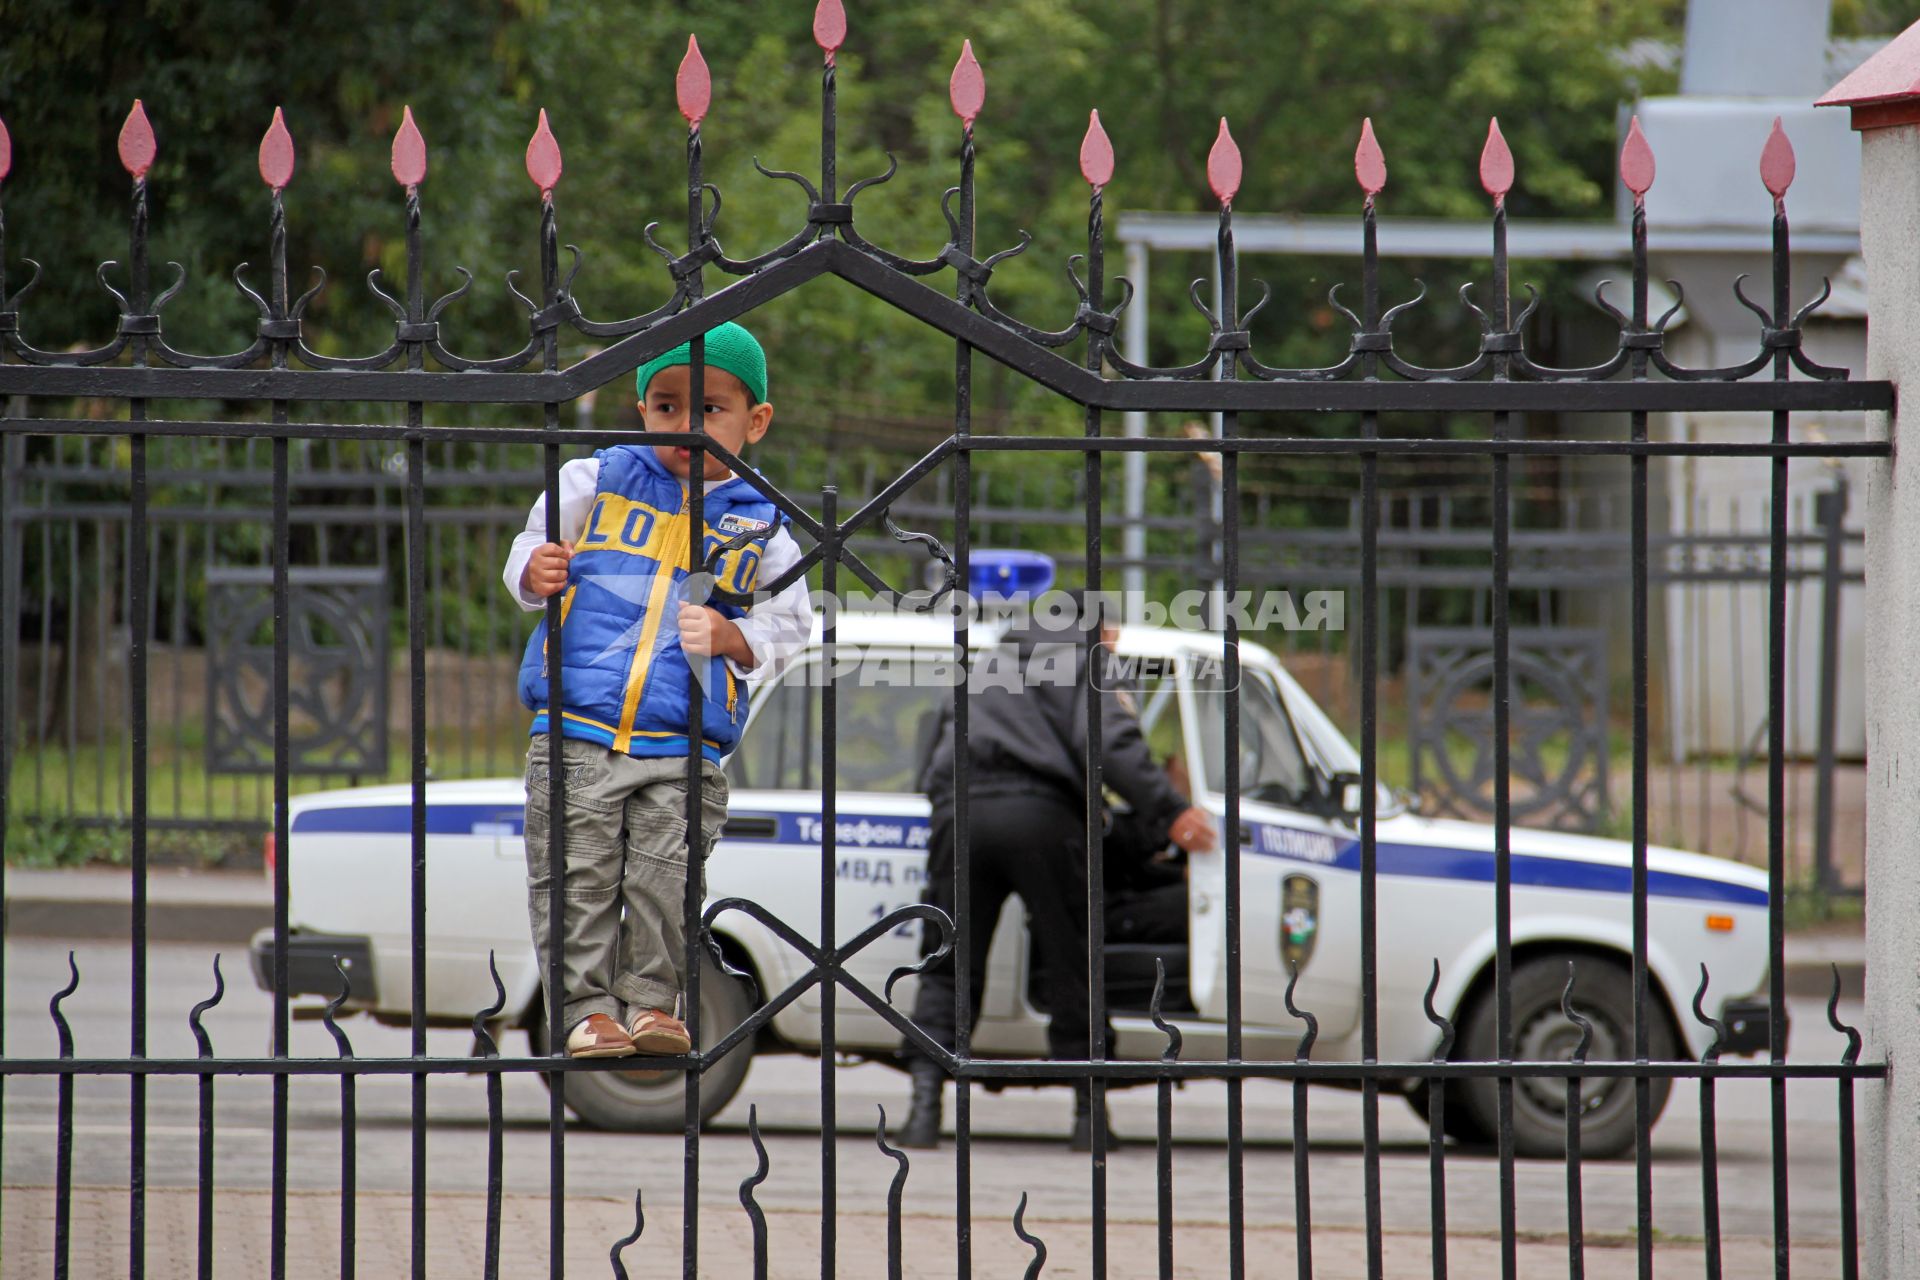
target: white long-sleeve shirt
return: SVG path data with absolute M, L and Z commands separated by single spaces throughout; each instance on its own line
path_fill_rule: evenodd
M 756 683 L 780 672 L 806 646 L 813 624 L 812 604 L 803 575 L 782 591 L 756 604 L 743 617 L 734 620 L 756 661 L 749 669 L 729 657 L 726 661 L 735 674 Z M 559 540 L 578 542 L 598 491 L 599 461 L 588 457 L 565 462 L 559 470 Z M 521 583 L 533 551 L 548 541 L 544 493 L 532 503 L 525 530 L 515 536 L 502 576 L 509 593 L 524 611 L 544 609 L 547 599 L 527 591 Z M 771 583 L 800 559 L 801 551 L 784 526 L 767 540 L 757 577 Z M 726 484 L 745 483 L 737 477 L 707 485 L 708 494 Z

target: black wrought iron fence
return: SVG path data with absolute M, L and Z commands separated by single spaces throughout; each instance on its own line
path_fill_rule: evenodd
M 128 821 L 125 676 L 130 627 L 142 624 L 160 692 L 153 708 L 149 828 L 209 837 L 179 857 L 248 864 L 271 820 L 270 573 L 263 565 L 271 476 L 252 440 L 166 440 L 148 482 L 167 496 L 149 502 L 151 603 L 144 625 L 128 615 L 127 469 L 85 436 L 13 441 L 13 589 L 21 609 L 14 678 L 17 818 L 93 830 L 101 847 Z M 1764 730 L 1764 655 L 1744 640 L 1747 618 L 1765 609 L 1767 539 L 1748 503 L 1690 501 L 1678 496 L 1650 541 L 1649 583 L 1663 595 L 1653 648 L 1654 839 L 1749 861 L 1765 861 L 1765 808 L 1753 792 Z M 405 476 L 389 450 L 305 440 L 290 482 L 293 773 L 299 790 L 400 778 L 406 677 L 388 658 L 404 637 L 389 618 L 406 585 L 388 566 L 404 558 Z M 1523 823 L 1596 833 L 1620 821 L 1613 684 L 1625 638 L 1617 606 L 1632 580 L 1624 503 L 1575 481 L 1526 502 L 1511 534 L 1513 599 L 1540 641 L 1521 657 L 1522 690 L 1549 718 L 1522 740 Z M 1409 756 L 1386 775 L 1443 813 L 1491 819 L 1491 790 L 1472 762 L 1491 751 L 1483 714 L 1491 653 L 1485 512 L 1473 498 L 1382 490 L 1376 543 L 1383 673 Z M 492 604 L 504 549 L 525 522 L 516 500 L 544 483 L 534 447 L 449 444 L 427 451 L 427 549 L 430 778 L 494 777 L 512 768 L 524 727 L 511 689 L 523 638 Z M 1861 691 L 1843 655 L 1858 633 L 1861 529 L 1846 527 L 1847 485 L 1796 495 L 1789 542 L 1789 869 L 1794 878 L 1829 891 L 1858 891 L 1864 818 L 1859 797 Z M 1359 503 L 1319 478 L 1296 491 L 1345 515 L 1339 526 L 1293 524 L 1302 511 L 1269 476 L 1242 496 L 1242 538 L 1254 589 L 1355 591 L 1360 583 Z M 1049 545 L 1084 521 L 1080 475 L 977 476 L 971 515 L 978 546 Z M 1145 556 L 1106 555 L 1110 570 L 1142 569 L 1169 589 L 1212 582 L 1218 569 L 1211 468 L 1193 461 L 1186 509 L 1144 518 Z M 1356 726 L 1360 634 L 1353 625 L 1259 633 L 1313 697 L 1351 731 Z M 890 507 L 896 520 L 952 541 L 952 475 L 932 472 Z M 892 477 L 883 454 L 839 463 L 843 485 L 862 503 Z M 873 530 L 849 543 L 888 572 L 916 575 L 895 539 Z M 1059 552 L 1062 572 L 1081 570 L 1082 553 Z M 1102 503 L 1118 505 L 1111 473 Z
M 1658 1094 L 1691 1079 L 1701 1091 L 1708 1273 L 1716 1273 L 1722 1246 L 1712 1099 L 1723 1080 L 1764 1080 L 1771 1098 L 1772 1247 L 1783 1260 L 1789 1245 L 1786 1087 L 1790 1080 L 1832 1080 L 1839 1090 L 1840 1216 L 1846 1274 L 1855 1273 L 1852 1088 L 1886 1066 L 1787 1060 L 1783 971 L 1787 460 L 1798 457 L 1885 457 L 1887 446 L 1794 439 L 1790 415 L 1800 410 L 1888 409 L 1888 384 L 1819 366 L 1799 348 L 1801 323 L 1819 300 L 1795 309 L 1784 201 L 1793 157 L 1777 130 L 1762 156 L 1761 177 L 1775 204 L 1773 271 L 1754 356 L 1730 368 L 1675 365 L 1664 352 L 1664 318 L 1648 314 L 1646 228 L 1652 154 L 1630 131 L 1620 166 L 1634 196 L 1628 302 L 1598 298 L 1619 325 L 1619 341 L 1595 365 L 1557 369 L 1535 363 L 1509 289 L 1505 200 L 1515 181 L 1497 123 L 1489 131 L 1479 175 L 1492 201 L 1490 289 L 1461 291 L 1481 327 L 1478 351 L 1449 367 L 1416 366 L 1397 353 L 1393 320 L 1420 299 L 1386 305 L 1378 293 L 1376 202 L 1387 184 L 1382 148 L 1363 125 L 1355 167 L 1363 193 L 1359 296 L 1330 299 L 1353 326 L 1347 351 L 1322 368 L 1275 368 L 1258 359 L 1232 241 L 1241 158 L 1224 120 L 1206 171 L 1220 206 L 1217 311 L 1199 301 L 1212 335 L 1183 366 L 1147 367 L 1126 360 L 1111 339 L 1131 289 L 1107 280 L 1104 198 L 1114 154 L 1096 115 L 1079 159 L 1090 188 L 1087 252 L 1071 269 L 1083 301 L 1059 329 L 1034 327 L 998 308 L 989 292 L 994 266 L 1023 246 L 981 255 L 974 235 L 975 129 L 984 75 L 968 48 L 953 73 L 959 175 L 943 202 L 951 239 L 938 257 L 912 260 L 868 241 L 857 231 L 856 198 L 892 172 L 846 186 L 836 172 L 836 50 L 846 35 L 835 0 L 823 0 L 815 27 L 824 51 L 819 181 L 782 172 L 806 196 L 806 220 L 782 246 L 734 259 L 716 236 L 719 194 L 702 180 L 707 68 L 692 45 L 677 84 L 687 122 L 687 250 L 666 259 L 671 291 L 660 305 L 624 321 L 585 316 L 570 291 L 581 257 L 562 268 L 555 192 L 560 152 L 543 118 L 527 153 L 539 195 L 537 300 L 523 295 L 530 335 L 518 352 L 489 358 L 456 353 L 440 321 L 466 288 L 432 299 L 425 288 L 425 143 L 409 115 L 394 142 L 393 171 L 404 192 L 407 281 L 368 281 L 396 320 L 386 349 L 365 356 L 327 356 L 307 343 L 284 257 L 292 144 L 278 116 L 260 150 L 271 198 L 265 287 L 255 337 L 242 350 L 212 357 L 167 344 L 160 317 L 178 284 L 153 294 L 147 247 L 147 175 L 155 142 L 137 103 L 119 140 L 133 182 L 129 262 L 100 270 L 121 304 L 119 331 L 104 346 L 69 352 L 36 345 L 22 308 L 0 279 L 0 394 L 27 398 L 3 420 L 5 436 L 127 437 L 132 496 L 124 508 L 128 617 L 149 614 L 157 582 L 151 442 L 174 437 L 270 440 L 271 681 L 274 836 L 288 850 L 296 586 L 289 551 L 294 440 L 399 441 L 404 450 L 409 802 L 409 1054 L 356 1057 L 329 1017 L 338 1058 L 289 1053 L 291 903 L 288 856 L 275 864 L 272 1047 L 266 1056 L 215 1053 L 199 1021 L 221 989 L 191 1015 L 200 1052 L 192 1059 L 149 1054 L 150 647 L 145 627 L 127 639 L 132 964 L 127 996 L 131 1045 L 124 1055 L 78 1045 L 61 1003 L 84 976 L 76 966 L 51 1006 L 60 1046 L 54 1058 L 0 1054 L 0 1078 L 55 1081 L 55 1213 L 49 1233 L 9 1224 L 8 1251 L 45 1246 L 66 1275 L 72 1241 L 74 1083 L 84 1077 L 126 1078 L 130 1102 L 130 1249 L 139 1275 L 155 1246 L 186 1253 L 186 1242 L 148 1240 L 145 1217 L 148 1081 L 190 1077 L 199 1084 L 200 1274 L 211 1274 L 213 1091 L 219 1077 L 265 1077 L 272 1083 L 270 1274 L 286 1274 L 290 1080 L 318 1076 L 341 1084 L 341 1271 L 351 1274 L 355 1248 L 355 1083 L 368 1075 L 409 1080 L 411 1270 L 425 1275 L 429 1179 L 427 1093 L 434 1076 L 489 1077 L 485 1274 L 498 1274 L 502 1230 L 501 1078 L 543 1072 L 552 1081 L 548 1142 L 552 1273 L 561 1274 L 567 1202 L 566 1081 L 630 1064 L 566 1057 L 558 1002 L 544 1014 L 547 1053 L 508 1056 L 488 1027 L 504 1011 L 505 988 L 473 1016 L 478 1059 L 428 1054 L 428 446 L 437 442 L 536 444 L 554 528 L 562 446 L 681 443 L 740 468 L 740 460 L 699 430 L 704 338 L 712 326 L 829 274 L 881 298 L 956 342 L 953 433 L 843 516 L 831 487 L 816 512 L 762 479 L 749 480 L 813 542 L 799 564 L 767 589 L 816 571 L 831 596 L 848 580 L 897 601 L 905 595 L 851 545 L 884 524 L 902 494 L 940 467 L 952 470 L 952 561 L 964 583 L 973 552 L 972 459 L 986 452 L 1081 456 L 1086 584 L 1104 586 L 1101 467 L 1122 451 L 1219 455 L 1222 587 L 1229 596 L 1250 579 L 1238 497 L 1246 457 L 1355 457 L 1359 461 L 1358 612 L 1362 634 L 1376 635 L 1382 581 L 1377 470 L 1383 457 L 1485 459 L 1489 484 L 1490 770 L 1494 806 L 1484 901 L 1495 937 L 1484 1014 L 1438 1003 L 1442 961 L 1433 959 L 1426 1007 L 1432 1051 L 1383 1057 L 1383 966 L 1406 965 L 1405 947 L 1384 952 L 1380 884 L 1402 871 L 1380 836 L 1377 656 L 1361 648 L 1358 798 L 1332 864 L 1351 867 L 1356 925 L 1357 1028 L 1321 1039 L 1314 1009 L 1298 1004 L 1305 954 L 1283 983 L 1291 1052 L 1249 1051 L 1241 627 L 1230 609 L 1216 615 L 1224 677 L 1217 726 L 1223 847 L 1222 994 L 1218 1056 L 1188 1056 L 1156 989 L 1157 1058 L 1119 1059 L 1107 1037 L 1099 753 L 1088 753 L 1089 1058 L 1077 1062 L 977 1055 L 961 983 L 949 1050 L 895 1006 L 893 980 L 876 992 L 854 961 L 882 935 L 918 920 L 965 969 L 972 959 L 966 752 L 957 753 L 956 914 L 905 906 L 850 937 L 837 928 L 839 675 L 822 688 L 817 921 L 811 938 L 762 901 L 702 901 L 694 876 L 683 903 L 696 1052 L 653 1064 L 684 1076 L 682 1271 L 699 1274 L 702 1081 L 805 992 L 819 999 L 820 1270 L 838 1267 L 836 1004 L 843 997 L 938 1063 L 958 1086 L 954 1255 L 959 1274 L 974 1273 L 972 1090 L 995 1081 L 1085 1081 L 1096 1110 L 1111 1084 L 1157 1084 L 1158 1272 L 1173 1269 L 1171 1085 L 1224 1080 L 1227 1120 L 1228 1272 L 1268 1270 L 1248 1259 L 1243 1089 L 1249 1080 L 1294 1083 L 1296 1269 L 1313 1273 L 1312 1136 L 1306 1084 L 1339 1082 L 1360 1089 L 1363 1110 L 1364 1240 L 1369 1274 L 1381 1274 L 1385 1223 L 1378 1105 L 1382 1091 L 1419 1085 L 1429 1123 L 1434 1274 L 1445 1274 L 1449 1114 L 1491 1083 L 1503 1275 L 1517 1272 L 1516 1090 L 1531 1098 L 1563 1081 L 1569 1268 L 1580 1271 L 1584 1084 L 1632 1094 L 1638 1269 L 1651 1274 L 1654 1236 L 1650 1131 Z M 1692 1014 L 1711 1032 L 1699 1057 L 1680 1049 L 1688 991 L 1665 988 L 1650 967 L 1648 459 L 1765 458 L 1772 467 L 1768 570 L 1768 885 L 1741 900 L 1764 905 L 1769 978 L 1763 1000 L 1765 1062 L 1725 1062 L 1740 1033 L 1706 1011 L 1706 969 Z M 1514 939 L 1516 890 L 1538 869 L 1514 847 L 1511 740 L 1516 536 L 1509 520 L 1513 460 L 1547 454 L 1625 460 L 1631 517 L 1625 557 L 1632 630 L 1632 855 L 1614 887 L 1630 904 L 1630 945 L 1588 971 L 1619 972 L 1631 987 L 1630 1014 L 1606 1060 L 1590 1056 L 1591 1014 L 1560 996 L 1566 1024 L 1580 1031 L 1564 1058 L 1528 1058 L 1517 1052 L 1516 977 L 1532 957 Z M 803 958 L 803 972 L 716 1039 L 701 1034 L 700 965 L 717 919 L 743 913 Z M 562 405 L 682 342 L 692 341 L 693 433 L 607 432 L 562 425 Z M 970 393 L 977 356 L 999 362 L 1085 408 L 1078 438 L 976 432 Z M 1769 412 L 1764 442 L 1700 443 L 1648 437 L 1648 414 L 1675 409 Z M 1109 409 L 1220 413 L 1218 439 L 1117 438 L 1105 433 Z M 1624 412 L 1628 437 L 1614 440 L 1531 439 L 1514 433 L 1515 412 Z M 1247 435 L 1240 414 L 1358 412 L 1357 436 Z M 541 428 L 426 426 L 426 404 L 539 405 Z M 1485 438 L 1433 439 L 1390 434 L 1395 414 L 1436 410 L 1488 415 Z M 1092 1272 L 1104 1275 L 1108 1253 L 1106 1136 L 1095 1124 L 1089 1178 Z M 319 402 L 402 406 L 402 423 L 299 421 L 295 408 Z M 260 406 L 234 421 L 155 416 L 179 400 Z M 43 413 L 76 396 L 125 404 L 128 421 Z M 24 603 L 10 580 L 0 601 L 8 667 Z M 562 368 L 558 336 L 564 327 L 607 344 Z M 701 840 L 701 774 L 689 761 L 686 822 Z M 766 1274 L 764 1223 L 744 1185 L 757 1274 Z M 891 1196 L 886 1267 L 898 1275 L 906 1246 Z M 554 910 L 547 986 L 559 988 L 562 908 Z M 546 850 L 556 903 L 563 878 L 562 822 Z M 963 664 L 970 650 L 970 620 L 958 614 L 952 633 Z M 610 1242 L 614 1274 L 644 1226 Z M 690 477 L 691 521 L 704 519 L 705 482 Z M 967 737 L 969 698 L 953 695 L 957 738 Z M 820 644 L 830 665 L 840 624 L 827 617 Z M 1087 701 L 1089 741 L 1102 736 L 1099 699 Z M 1456 1028 L 1492 1028 L 1484 1045 L 1461 1044 Z M 1014 1218 L 1041 1272 L 1045 1248 Z M 702 734 L 702 702 L 693 699 L 689 738 Z M 562 770 L 560 737 L 551 738 L 550 777 Z M 951 270 L 952 296 L 923 282 Z M 22 536 L 12 512 L 0 512 L 0 532 Z M 561 603 L 547 602 L 547 624 L 558 631 Z

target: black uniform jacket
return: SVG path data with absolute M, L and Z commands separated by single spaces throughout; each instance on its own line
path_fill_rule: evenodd
M 969 671 L 968 705 L 969 791 L 972 798 L 1020 792 L 1057 793 L 1076 806 L 1085 805 L 1087 697 L 1096 695 L 1087 671 L 1091 652 L 1079 631 L 1046 631 L 1029 627 L 1009 631 L 998 645 L 977 655 Z M 1164 845 L 1168 827 L 1188 803 L 1154 761 L 1135 714 L 1114 690 L 1100 690 L 1103 781 L 1129 803 L 1151 844 Z M 952 808 L 954 739 L 951 702 L 946 702 L 927 734 L 919 782 L 937 811 Z

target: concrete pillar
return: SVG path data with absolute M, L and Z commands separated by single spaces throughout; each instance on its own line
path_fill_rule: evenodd
M 1890 1073 L 1883 1087 L 1866 1087 L 1860 1142 L 1863 1178 L 1861 1221 L 1867 1255 L 1863 1275 L 1920 1276 L 1920 1164 L 1912 1156 L 1920 1147 L 1920 674 L 1913 655 L 1920 612 L 1920 450 L 1897 447 L 1892 459 L 1871 461 L 1864 505 L 1866 536 L 1866 672 L 1868 780 L 1866 806 L 1867 1059 L 1885 1059 Z M 1871 293 L 1867 377 L 1894 382 L 1898 395 L 1920 397 L 1920 154 L 1920 124 L 1905 124 L 1863 133 L 1862 235 Z M 1898 411 L 1868 414 L 1868 437 L 1898 441 Z
M 1870 301 L 1866 377 L 1894 384 L 1897 406 L 1893 414 L 1867 414 L 1867 436 L 1893 442 L 1892 457 L 1869 463 L 1863 515 L 1866 529 L 1865 691 L 1868 770 L 1866 832 L 1866 1060 L 1884 1059 L 1889 1075 L 1882 1086 L 1865 1088 L 1859 1150 L 1862 1176 L 1861 1223 L 1868 1276 L 1920 1276 L 1920 1120 L 1920 860 L 1920 665 L 1913 657 L 1920 614 L 1920 448 L 1899 449 L 1902 406 L 1920 423 L 1920 27 L 1917 22 L 1820 98 L 1818 106 L 1847 106 L 1862 140 L 1861 232 Z
M 1911 1157 L 1920 1147 L 1920 910 L 1920 724 L 1920 665 L 1913 661 L 1920 596 L 1920 449 L 1897 450 L 1891 459 L 1871 462 L 1864 508 L 1866 535 L 1866 661 L 1868 781 L 1866 800 L 1867 1054 L 1888 1061 L 1886 1085 L 1864 1090 L 1862 1226 L 1868 1255 L 1864 1275 L 1920 1276 L 1920 1164 Z M 1920 152 L 1920 124 L 1907 124 L 1863 133 L 1862 230 L 1871 294 L 1867 373 L 1920 396 Z M 1868 415 L 1868 438 L 1898 440 L 1897 413 Z

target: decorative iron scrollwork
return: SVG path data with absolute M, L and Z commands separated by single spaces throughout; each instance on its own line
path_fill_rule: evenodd
M 383 775 L 388 767 L 386 577 L 384 570 L 296 568 L 289 570 L 289 668 L 300 674 L 290 681 L 290 773 Z M 270 629 L 273 615 L 272 570 L 214 567 L 207 570 L 211 630 L 208 648 L 207 768 L 213 772 L 270 773 L 274 767 L 273 645 L 256 637 Z
M 1607 774 L 1605 633 L 1589 629 L 1513 629 L 1510 634 L 1512 821 L 1582 831 L 1597 829 L 1607 812 Z M 1493 814 L 1492 632 L 1487 630 L 1411 628 L 1408 633 L 1409 742 L 1414 790 L 1431 795 L 1439 811 L 1486 820 Z

